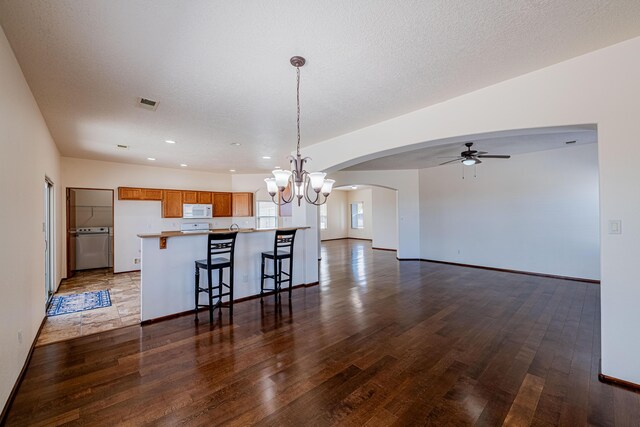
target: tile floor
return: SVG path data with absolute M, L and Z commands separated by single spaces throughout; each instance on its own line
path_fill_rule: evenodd
M 58 290 L 57 295 L 64 295 L 106 289 L 110 292 L 112 305 L 108 307 L 63 315 L 48 317 L 38 339 L 37 346 L 122 327 L 140 323 L 140 272 L 113 274 L 112 269 L 97 269 L 77 272 L 73 278 L 64 280 Z

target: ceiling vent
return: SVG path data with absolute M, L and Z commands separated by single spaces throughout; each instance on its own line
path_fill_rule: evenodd
M 160 102 L 156 101 L 146 98 L 139 97 L 138 99 L 137 97 L 138 105 L 139 107 L 144 108 L 148 110 L 154 111 L 156 110 L 159 103 Z
M 117 144 L 117 148 L 122 149 L 128 149 L 129 147 L 127 145 Z

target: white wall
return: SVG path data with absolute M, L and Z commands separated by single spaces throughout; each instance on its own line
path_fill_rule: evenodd
M 339 239 L 348 237 L 348 228 L 350 225 L 349 219 L 348 198 L 348 192 L 341 190 L 334 190 L 331 194 L 326 204 L 327 208 L 327 229 L 320 231 L 321 235 L 321 240 Z
M 578 146 L 514 156 L 509 160 L 489 160 L 477 167 L 477 178 L 473 178 L 473 166 L 465 169 L 466 177 L 462 180 L 462 165 L 457 164 L 420 170 L 421 258 L 589 279 L 600 279 L 599 258 L 599 214 L 597 144 Z
M 640 38 L 635 38 L 513 79 L 322 142 L 304 148 L 304 155 L 314 158 L 314 169 L 327 171 L 412 147 L 444 144 L 448 138 L 506 130 L 582 124 L 597 124 L 598 132 L 600 202 L 602 350 L 602 372 L 606 375 L 640 384 L 640 367 L 636 355 L 640 353 L 640 311 L 637 306 L 640 296 L 635 265 L 640 257 L 640 200 L 637 185 L 640 180 L 640 171 L 635 158 L 640 132 L 640 121 L 637 117 L 637 108 L 640 95 Z M 416 247 L 418 239 L 403 235 L 403 191 L 398 191 L 400 220 L 399 255 L 405 245 Z M 622 234 L 608 234 L 609 220 L 622 220 Z M 418 235 L 419 227 L 410 227 L 411 233 Z
M 63 203 L 59 164 L 59 154 L 42 116 L 4 34 L 0 28 L 0 235 L 3 243 L 0 247 L 0 362 L 0 406 L 4 406 L 24 364 L 29 350 L 45 314 L 45 279 L 43 222 L 44 218 L 44 186 L 45 174 L 53 181 L 55 202 L 54 225 L 55 245 L 54 279 L 57 285 L 61 274 L 61 226 L 62 222 L 61 209 Z M 22 336 L 21 343 L 18 338 L 20 332 Z
M 349 237 L 371 239 L 373 248 L 398 250 L 397 197 L 397 190 L 373 186 L 369 188 L 355 191 L 351 190 L 334 190 L 327 203 L 328 223 L 328 228 L 321 231 L 321 239 L 325 240 L 345 238 Z M 350 203 L 364 200 L 365 218 L 364 222 L 365 230 L 351 230 L 351 220 Z M 367 177 L 367 182 L 374 182 L 371 178 Z
M 419 207 L 419 182 L 417 170 L 386 170 L 384 171 L 343 171 L 330 173 L 330 177 L 336 180 L 335 186 L 366 185 L 380 186 L 396 191 L 397 209 L 396 219 L 397 227 L 396 237 L 397 241 L 397 257 L 401 259 L 420 259 L 419 232 L 420 228 Z M 376 240 L 372 243 L 375 247 Z
M 271 200 L 271 198 L 266 190 L 266 185 L 264 181 L 265 178 L 272 176 L 271 173 L 266 173 L 262 174 L 233 174 L 231 177 L 231 191 L 238 192 L 254 192 L 254 203 L 258 200 Z M 293 224 L 291 216 L 278 217 L 278 222 L 280 227 L 288 227 Z M 254 207 L 254 214 L 255 212 L 255 205 Z
M 83 227 L 113 227 L 113 199 L 118 196 L 114 192 L 106 190 L 71 190 L 75 195 L 75 200 L 76 228 Z
M 113 189 L 123 186 L 184 189 L 214 191 L 231 191 L 231 176 L 227 174 L 217 174 L 204 172 L 144 166 L 62 157 L 63 179 L 65 187 Z M 140 265 L 134 263 L 134 258 L 140 258 L 140 241 L 136 234 L 179 229 L 181 222 L 208 222 L 203 220 L 163 219 L 160 201 L 132 201 L 118 200 L 116 191 L 114 203 L 114 272 L 138 270 Z M 232 218 L 215 218 L 208 221 L 215 227 L 226 228 L 232 223 Z M 250 219 L 237 219 L 242 222 Z
M 349 238 L 364 239 L 372 240 L 373 236 L 373 217 L 372 212 L 373 208 L 372 201 L 372 192 L 371 188 L 364 188 L 366 189 L 351 190 L 347 192 L 347 232 Z M 359 202 L 363 202 L 364 215 L 363 224 L 364 228 L 360 229 L 355 229 L 351 227 L 351 204 Z
M 397 250 L 398 246 L 397 207 L 397 191 L 379 187 L 372 187 L 372 222 L 373 226 L 372 233 L 372 244 L 373 248 Z

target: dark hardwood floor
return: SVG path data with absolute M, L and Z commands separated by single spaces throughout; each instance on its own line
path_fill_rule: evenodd
M 597 381 L 600 352 L 599 285 L 422 262 L 398 262 L 393 252 L 371 250 L 369 242 L 344 240 L 323 243 L 320 286 L 296 289 L 290 305 L 285 294 L 280 305 L 271 297 L 236 304 L 234 322 L 230 326 L 226 312 L 210 326 L 205 315 L 198 326 L 187 316 L 141 327 L 133 326 L 36 348 L 8 418 L 8 425 L 59 425 L 64 423 L 90 425 L 288 425 L 292 426 L 353 425 L 503 425 L 628 426 L 640 424 L 640 394 Z

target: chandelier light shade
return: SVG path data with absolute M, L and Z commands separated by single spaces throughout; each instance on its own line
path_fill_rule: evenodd
M 321 190 L 322 194 L 326 197 L 327 196 L 331 193 L 335 180 L 331 179 L 325 179 Z
M 292 171 L 286 170 L 278 169 L 280 170 L 276 170 L 272 171 L 273 176 L 274 174 L 276 186 L 278 187 L 279 191 L 283 191 L 287 186 L 292 175 Z
M 312 189 L 317 193 L 319 193 L 324 183 L 324 179 L 326 175 L 326 173 L 320 172 L 312 172 L 314 173 L 309 173 L 309 178 Z
M 297 199 L 299 207 L 303 198 L 309 204 L 320 206 L 325 203 L 332 190 L 333 185 L 335 181 L 331 179 L 325 179 L 326 175 L 324 172 L 307 172 L 304 168 L 305 164 L 311 159 L 307 157 L 301 157 L 300 148 L 300 69 L 306 62 L 305 58 L 299 56 L 295 56 L 290 59 L 290 63 L 296 68 L 297 80 L 296 92 L 297 108 L 297 145 L 296 156 L 287 156 L 290 162 L 291 170 L 276 169 L 272 172 L 273 176 L 264 180 L 267 186 L 267 190 L 275 204 L 283 205 L 290 203 L 295 199 Z M 313 191 L 313 195 L 309 197 L 309 186 Z M 287 197 L 286 194 L 287 187 L 291 190 Z M 279 194 L 278 198 L 275 197 Z
M 273 197 L 278 191 L 278 187 L 276 183 L 276 178 L 267 178 L 263 181 L 265 181 L 267 185 L 267 190 L 269 194 Z

